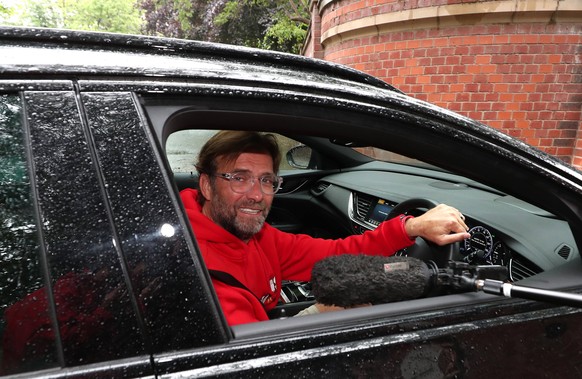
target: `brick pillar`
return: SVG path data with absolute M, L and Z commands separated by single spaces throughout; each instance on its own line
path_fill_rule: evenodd
M 324 53 L 323 48 L 321 44 L 321 20 L 318 9 L 319 9 L 319 0 L 310 0 L 310 6 L 311 20 L 306 42 L 302 51 L 302 55 L 314 58 L 323 59 L 324 57 Z
M 582 169 L 582 17 L 582 0 L 463 0 L 402 1 L 398 0 L 320 0 L 311 9 L 319 19 L 319 24 L 313 24 L 311 29 L 319 27 L 321 36 L 321 58 L 351 66 L 385 80 L 412 96 L 452 110 L 487 124 L 532 145 Z

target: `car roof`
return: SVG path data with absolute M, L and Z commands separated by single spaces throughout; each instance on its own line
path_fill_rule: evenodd
M 0 27 L 0 52 L 2 59 L 0 73 L 19 73 L 31 75 L 42 73 L 63 74 L 133 75 L 163 78 L 228 76 L 232 78 L 261 80 L 275 82 L 282 78 L 280 73 L 284 71 L 286 80 L 295 77 L 297 82 L 308 81 L 312 83 L 320 81 L 329 84 L 339 81 L 366 85 L 369 89 L 374 88 L 401 93 L 398 89 L 377 78 L 354 69 L 330 62 L 292 54 L 217 43 L 147 36 L 41 28 Z M 246 66 L 244 70 L 236 70 L 236 66 Z
M 192 81 L 215 84 L 236 83 L 263 89 L 275 88 L 288 91 L 308 89 L 312 93 L 319 92 L 327 96 L 339 93 L 342 97 L 377 102 L 392 101 L 403 107 L 419 108 L 438 117 L 445 116 L 466 125 L 476 124 L 476 122 L 459 114 L 409 96 L 383 80 L 341 64 L 287 53 L 217 43 L 149 36 L 43 28 L 8 27 L 0 26 L 0 78 L 45 79 L 81 79 L 128 80 L 145 81 L 149 79 L 158 83 Z

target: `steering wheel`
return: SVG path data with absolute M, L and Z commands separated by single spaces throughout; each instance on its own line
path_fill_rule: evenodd
M 434 261 L 438 267 L 445 267 L 449 261 L 454 259 L 460 256 L 460 245 L 458 241 L 454 243 L 442 246 L 422 238 L 418 237 L 414 245 L 406 249 L 406 255 L 415 258 L 425 261 Z M 387 218 L 390 219 L 402 214 L 406 214 L 412 210 L 419 209 L 431 209 L 440 204 L 433 200 L 425 198 L 412 198 L 400 203 L 392 209 Z

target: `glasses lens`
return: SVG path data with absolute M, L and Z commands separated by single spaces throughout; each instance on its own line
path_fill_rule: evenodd
M 278 179 L 276 176 L 272 175 L 265 175 L 259 178 L 259 179 L 261 186 L 261 188 L 264 194 L 271 194 L 275 193 L 278 189 L 279 184 Z
M 251 176 L 247 174 L 243 173 L 235 173 L 230 176 L 230 184 L 232 190 L 238 193 L 244 193 L 248 192 L 251 188 L 252 184 Z
M 246 193 L 251 190 L 254 183 L 254 177 L 246 173 L 233 173 L 228 178 L 232 190 L 237 193 Z M 279 189 L 281 180 L 280 178 L 274 175 L 264 175 L 256 179 L 260 186 L 261 190 L 264 194 L 269 195 L 276 193 Z

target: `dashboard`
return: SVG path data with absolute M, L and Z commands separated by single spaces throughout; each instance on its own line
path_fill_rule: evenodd
M 463 256 L 463 260 L 468 263 L 475 264 L 483 264 L 508 266 L 511 262 L 512 258 L 511 252 L 496 232 L 489 227 L 479 225 L 476 221 L 467 219 L 466 221 L 469 228 L 470 239 L 465 240 L 460 246 L 460 252 Z M 349 214 L 351 221 L 355 223 L 355 228 L 360 234 L 367 230 L 372 230 L 382 222 L 388 219 L 391 212 L 397 204 L 386 199 L 378 198 L 371 198 L 361 194 L 353 193 L 353 199 L 350 203 L 354 209 Z
M 459 251 L 464 262 L 476 265 L 501 265 L 509 268 L 513 261 L 513 253 L 504 242 L 499 233 L 490 227 L 481 225 L 475 220 L 467 218 L 466 222 L 469 227 L 469 233 L 471 237 L 460 244 Z M 391 212 L 398 203 L 382 198 L 372 197 L 352 191 L 352 198 L 350 202 L 351 208 L 348 213 L 350 219 L 354 224 L 354 230 L 360 234 L 368 230 L 373 230 L 382 222 L 389 218 Z M 513 269 L 519 279 L 533 275 L 543 270 L 531 263 L 526 264 L 521 264 L 521 274 L 517 275 L 518 269 Z M 423 212 L 416 212 L 417 216 Z M 399 252 L 400 255 L 406 252 Z
M 373 229 L 389 217 L 391 210 L 401 202 L 413 198 L 424 198 L 453 206 L 462 211 L 472 237 L 461 243 L 459 250 L 462 260 L 470 264 L 481 265 L 500 265 L 508 267 L 511 281 L 517 281 L 558 266 L 578 255 L 575 242 L 568 224 L 539 208 L 459 176 L 420 168 L 405 172 L 378 170 L 376 161 L 368 171 L 360 169 L 331 175 L 321 179 L 312 190 L 312 195 L 331 204 L 349 223 L 354 234 L 360 234 Z M 414 215 L 421 215 L 425 210 L 420 209 L 410 212 Z M 402 255 L 405 251 L 397 253 Z

